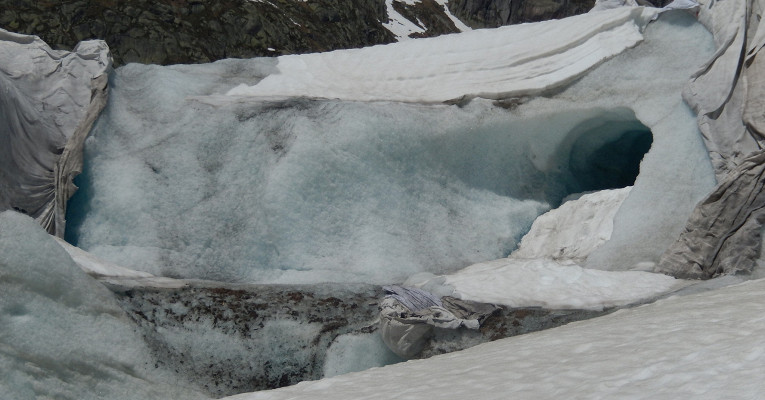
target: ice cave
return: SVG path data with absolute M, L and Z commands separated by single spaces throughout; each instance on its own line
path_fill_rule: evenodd
M 556 20 L 464 32 L 373 47 L 270 58 L 226 59 L 204 64 L 167 66 L 132 64 L 112 68 L 106 43 L 87 40 L 71 51 L 54 50 L 37 37 L 0 31 L 0 398 L 126 399 L 505 398 L 559 398 L 561 394 L 586 398 L 753 398 L 761 394 L 764 353 L 762 226 L 765 221 L 765 159 L 760 148 L 763 123 L 759 51 L 765 44 L 765 28 L 758 23 L 765 1 L 676 1 L 663 8 L 639 6 L 630 1 L 600 0 L 590 13 Z

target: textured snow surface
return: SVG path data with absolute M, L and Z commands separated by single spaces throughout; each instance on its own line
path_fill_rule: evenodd
M 109 291 L 81 270 L 61 247 L 30 218 L 14 212 L 8 211 L 0 214 L 0 398 L 7 399 L 125 399 L 129 398 L 162 399 L 178 398 L 193 399 L 203 397 L 184 388 L 189 385 L 166 371 L 155 368 L 147 346 Z
M 757 399 L 765 390 L 765 324 L 765 280 L 757 280 L 711 292 L 666 299 L 653 304 L 619 311 L 604 317 L 574 323 L 558 328 L 492 342 L 454 353 L 312 382 L 304 382 L 290 388 L 228 397 L 236 400 L 319 399 L 464 399 L 468 398 L 497 399 L 517 398 L 530 399 L 584 398 L 589 399 Z
M 642 41 L 641 29 L 657 9 L 632 8 L 625 7 L 558 20 L 473 31 L 376 47 L 293 56 L 278 57 L 278 72 L 252 86 L 243 84 L 227 92 L 232 96 L 337 98 L 351 100 L 390 100 L 412 102 L 439 102 L 467 96 L 498 98 L 541 91 L 568 83 L 602 62 Z

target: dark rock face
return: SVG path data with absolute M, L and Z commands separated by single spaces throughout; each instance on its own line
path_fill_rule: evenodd
M 512 0 L 450 0 L 448 6 L 451 12 L 458 18 L 473 28 L 492 28 L 506 25 L 530 22 L 535 22 L 552 19 L 558 19 L 588 12 L 594 4 L 594 0 L 526 0 L 522 1 Z
M 245 0 L 16 0 L 0 0 L 0 27 L 16 32 L 37 35 L 54 47 L 69 49 L 84 39 L 103 39 L 110 45 L 116 66 L 132 62 L 159 64 L 192 63 L 208 62 L 226 58 L 245 58 L 358 47 L 392 42 L 395 38 L 379 22 L 387 20 L 384 0 L 313 0 L 309 2 L 286 0 L 253 1 Z
M 459 32 L 453 21 L 448 18 L 441 5 L 432 0 L 423 0 L 412 5 L 397 1 L 393 1 L 393 8 L 408 20 L 426 30 L 422 33 L 413 33 L 409 37 L 417 38 L 438 36 L 443 34 Z

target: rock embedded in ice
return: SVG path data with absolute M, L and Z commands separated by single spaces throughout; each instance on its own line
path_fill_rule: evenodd
M 193 383 L 195 387 L 216 398 L 242 392 L 282 387 L 339 373 L 359 370 L 401 361 L 382 344 L 377 331 L 378 298 L 383 294 L 379 287 L 366 285 L 223 285 L 219 282 L 196 282 L 185 288 L 171 289 L 144 286 L 121 286 L 116 278 L 107 285 L 117 293 L 117 298 L 125 310 L 137 323 L 152 353 L 160 366 L 177 371 Z

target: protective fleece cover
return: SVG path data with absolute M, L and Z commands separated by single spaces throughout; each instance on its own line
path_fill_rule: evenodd
M 66 203 L 76 189 L 72 181 L 82 170 L 82 147 L 93 123 L 107 102 L 107 72 L 111 65 L 108 47 L 104 41 L 84 41 L 71 52 L 53 50 L 38 37 L 16 34 L 0 29 L 0 211 L 11 209 L 30 215 L 50 233 L 64 237 Z
M 699 20 L 714 34 L 717 50 L 713 58 L 697 72 L 682 95 L 698 114 L 698 123 L 714 166 L 718 182 L 717 188 L 696 207 L 680 237 L 663 255 L 657 270 L 681 278 L 707 279 L 723 274 L 751 271 L 761 250 L 760 234 L 765 217 L 765 197 L 762 192 L 765 155 L 763 149 L 765 129 L 765 81 L 765 60 L 756 56 L 765 44 L 765 23 L 761 23 L 765 0 L 748 0 L 732 2 L 715 2 L 700 9 Z

